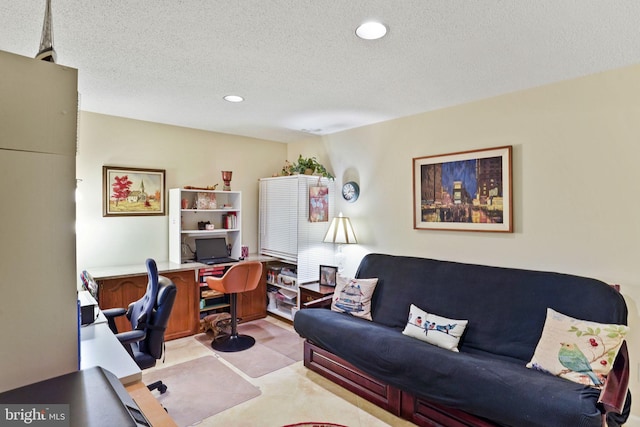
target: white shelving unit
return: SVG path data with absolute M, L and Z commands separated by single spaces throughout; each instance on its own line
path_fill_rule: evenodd
M 281 289 L 295 293 L 296 297 L 290 304 L 288 300 L 279 300 L 275 307 L 270 301 L 267 311 L 292 320 L 292 308 L 298 309 L 298 285 L 319 280 L 319 265 L 335 265 L 334 245 L 323 243 L 324 236 L 335 213 L 335 188 L 334 181 L 316 176 L 301 175 L 265 178 L 260 180 L 259 247 L 259 254 L 275 257 L 279 259 L 278 263 L 288 263 L 295 268 L 297 275 L 295 287 L 272 280 L 267 280 L 268 287 Z M 325 221 L 310 222 L 310 187 L 328 187 L 328 209 Z
M 241 233 L 242 224 L 241 207 L 241 191 L 229 191 L 182 189 L 169 189 L 169 258 L 171 262 L 182 263 L 192 259 L 195 248 L 195 238 L 220 237 L 226 237 L 227 243 L 231 245 L 231 256 L 238 259 L 241 255 L 242 238 Z M 207 223 L 213 224 L 214 230 L 199 229 L 199 223 Z M 215 204 L 198 203 L 198 200 L 215 200 Z M 228 222 L 224 220 L 228 217 L 235 218 Z
M 296 265 L 278 261 L 267 264 L 267 280 L 268 302 L 267 311 L 291 320 L 293 316 L 291 311 L 298 308 L 299 292 L 296 273 Z M 293 272 L 293 276 L 282 272 L 286 270 Z

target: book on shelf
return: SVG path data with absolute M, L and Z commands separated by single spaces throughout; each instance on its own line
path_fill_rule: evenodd
M 236 212 L 230 212 L 230 213 L 223 215 L 223 228 L 226 229 L 233 229 L 237 228 L 238 224 L 237 223 L 237 216 Z
M 224 296 L 224 293 L 211 289 L 201 290 L 201 298 L 212 298 Z
M 200 268 L 198 271 L 198 276 L 201 286 L 206 286 L 206 277 L 222 277 L 225 272 L 225 266 L 214 266 L 212 267 Z

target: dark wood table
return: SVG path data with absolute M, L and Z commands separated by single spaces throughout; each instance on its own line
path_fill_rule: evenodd
M 312 282 L 314 283 L 309 283 L 299 286 L 300 298 L 300 307 L 303 308 L 304 304 L 312 301 L 319 300 L 326 297 L 331 297 L 335 291 L 335 287 L 321 285 L 317 282 Z M 326 298 L 326 304 L 322 304 L 319 306 L 330 308 L 331 304 L 331 298 Z

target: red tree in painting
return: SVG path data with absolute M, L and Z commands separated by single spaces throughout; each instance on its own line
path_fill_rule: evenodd
M 114 177 L 114 181 L 112 184 L 113 189 L 113 193 L 112 197 L 116 200 L 116 207 L 120 200 L 125 200 L 129 196 L 130 192 L 130 187 L 133 183 L 128 179 L 128 175 L 124 175 L 126 176 L 118 177 L 119 176 Z

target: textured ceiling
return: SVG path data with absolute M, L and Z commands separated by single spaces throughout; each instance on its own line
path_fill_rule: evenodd
M 59 64 L 78 68 L 82 110 L 284 142 L 299 140 L 307 133 L 325 134 L 628 65 L 640 63 L 640 2 L 635 0 L 314 0 L 52 0 L 54 42 Z M 33 58 L 38 50 L 46 0 L 0 0 L 0 49 Z M 379 19 L 390 28 L 386 38 L 376 41 L 362 41 L 353 34 L 357 25 L 368 19 Z M 226 94 L 244 95 L 246 102 L 235 104 L 221 100 Z

